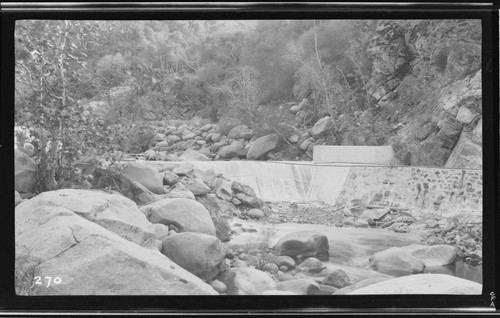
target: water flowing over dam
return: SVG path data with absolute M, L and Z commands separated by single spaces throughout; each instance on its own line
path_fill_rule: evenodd
M 246 184 L 253 188 L 257 196 L 266 201 L 321 201 L 334 204 L 342 189 L 350 170 L 348 166 L 343 167 L 323 166 L 307 163 L 245 161 L 197 161 L 192 163 L 194 167 L 203 171 L 212 169 L 217 173 L 223 174 L 225 178 Z M 170 162 L 148 161 L 147 164 L 154 167 L 160 171 L 183 164 L 183 162 Z
M 482 214 L 482 169 L 469 169 L 438 167 L 404 166 L 395 166 L 389 165 L 395 154 L 391 146 L 314 146 L 313 161 L 254 161 L 246 160 L 216 161 L 188 161 L 197 169 L 204 171 L 211 169 L 230 180 L 246 184 L 253 188 L 257 196 L 266 201 L 274 202 L 285 201 L 293 202 L 320 201 L 330 204 L 338 203 L 343 204 L 355 199 L 360 199 L 366 204 L 385 206 L 394 206 L 408 208 L 412 207 L 443 217 L 448 217 L 463 213 Z M 161 172 L 172 169 L 187 162 L 141 161 Z

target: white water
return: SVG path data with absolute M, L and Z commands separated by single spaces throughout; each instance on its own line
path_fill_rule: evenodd
M 311 162 L 274 162 L 252 161 L 197 161 L 192 163 L 194 167 L 203 171 L 212 169 L 217 173 L 221 173 L 225 178 L 246 184 L 253 188 L 257 196 L 264 200 L 273 202 L 282 201 L 296 202 L 313 201 L 322 201 L 327 203 L 334 204 L 342 189 L 349 172 L 350 166 L 328 166 L 316 165 Z M 143 161 L 137 161 L 148 165 L 160 171 L 171 169 L 185 163 L 181 162 Z

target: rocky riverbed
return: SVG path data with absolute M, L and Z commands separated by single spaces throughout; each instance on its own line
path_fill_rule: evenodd
M 474 266 L 482 264 L 482 222 L 480 218 L 465 214 L 449 218 L 442 218 L 427 214 L 423 214 L 413 211 L 387 207 L 373 207 L 369 209 L 355 201 L 348 206 L 334 206 L 320 202 L 288 202 L 268 203 L 268 222 L 275 223 L 318 224 L 338 227 L 357 228 L 381 228 L 400 233 L 408 233 L 418 236 L 425 244 L 432 245 L 445 244 L 454 246 L 458 248 L 458 256 L 464 259 L 465 263 Z

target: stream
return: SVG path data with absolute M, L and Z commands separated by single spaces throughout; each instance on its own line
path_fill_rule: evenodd
M 375 228 L 341 228 L 324 225 L 287 223 L 277 224 L 266 223 L 250 220 L 243 220 L 235 218 L 229 222 L 231 227 L 237 232 L 228 243 L 229 247 L 233 249 L 250 247 L 263 238 L 263 233 L 269 232 L 274 234 L 269 237 L 269 244 L 273 246 L 284 236 L 292 232 L 305 231 L 313 231 L 326 235 L 329 242 L 329 260 L 323 263 L 327 270 L 322 273 L 340 269 L 344 270 L 349 276 L 352 283 L 370 278 L 395 277 L 399 275 L 389 275 L 378 272 L 369 267 L 369 257 L 380 251 L 393 247 L 398 247 L 422 243 L 418 237 L 405 233 L 398 233 L 383 229 Z M 458 259 L 454 264 L 436 267 L 427 267 L 424 272 L 446 274 L 470 280 L 482 284 L 482 266 L 471 267 Z M 317 279 L 326 275 L 319 274 L 311 277 Z

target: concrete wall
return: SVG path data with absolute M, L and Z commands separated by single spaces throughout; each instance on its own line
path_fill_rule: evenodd
M 391 146 L 314 146 L 313 155 L 313 163 L 348 163 L 371 164 L 389 164 L 394 157 L 395 153 Z
M 482 214 L 482 170 L 475 170 L 417 167 L 409 167 L 352 167 L 338 199 L 342 203 L 355 199 L 360 199 L 366 204 L 407 207 L 426 212 L 432 212 L 444 216 L 450 216 L 465 212 Z

